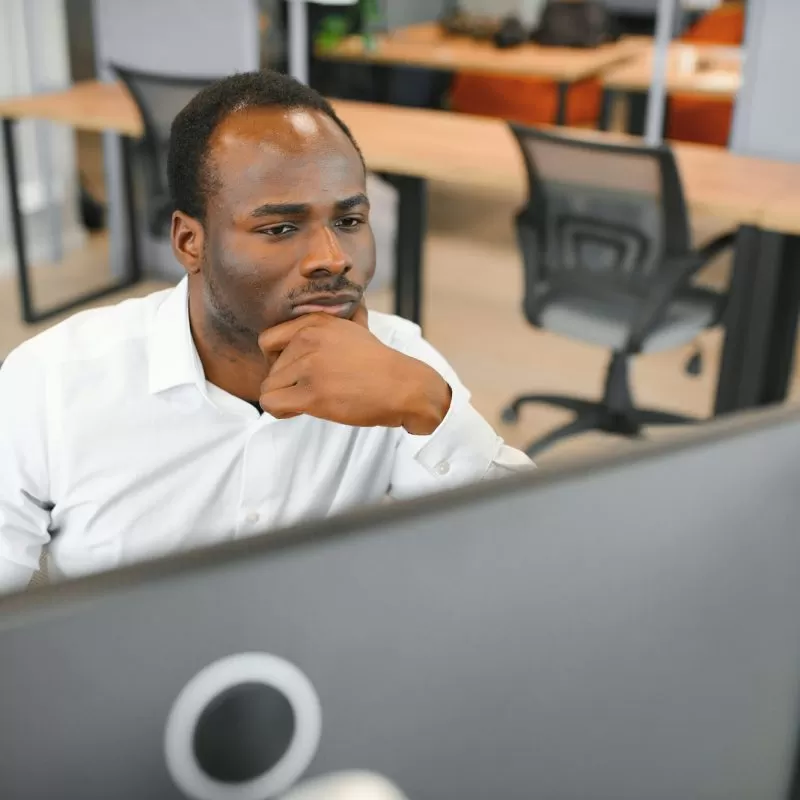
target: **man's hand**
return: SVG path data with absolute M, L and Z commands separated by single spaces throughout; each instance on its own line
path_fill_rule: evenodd
M 411 434 L 430 434 L 436 429 L 448 411 L 451 397 L 450 387 L 432 367 L 382 344 L 367 328 L 367 311 L 361 306 L 352 321 L 321 313 L 307 315 L 266 330 L 259 338 L 259 345 L 271 368 L 261 387 L 260 404 L 264 410 L 277 418 L 287 418 L 304 414 L 352 426 L 365 427 L 403 427 Z

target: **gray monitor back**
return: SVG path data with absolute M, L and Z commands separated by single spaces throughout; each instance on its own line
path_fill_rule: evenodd
M 381 509 L 9 598 L 0 605 L 0 796 L 9 800 L 75 796 L 87 800 L 183 799 L 257 800 L 302 773 L 309 777 L 341 769 L 368 769 L 390 778 L 413 800 L 527 799 L 570 800 L 784 800 L 791 796 L 800 681 L 800 415 L 781 412 L 713 427 L 687 444 L 644 448 L 635 455 L 548 476 L 525 476 L 387 509 Z M 210 735 L 218 752 L 254 761 L 272 749 L 280 776 L 235 773 L 238 784 L 197 783 L 197 745 L 202 714 L 206 740 L 211 719 L 229 720 Z M 286 688 L 295 724 L 258 701 L 213 716 L 239 684 L 271 683 Z

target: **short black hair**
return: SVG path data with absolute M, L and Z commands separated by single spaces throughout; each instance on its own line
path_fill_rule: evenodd
M 322 112 L 334 120 L 352 142 L 363 162 L 363 156 L 350 130 L 338 116 L 329 102 L 319 93 L 287 75 L 268 70 L 240 73 L 216 81 L 204 88 L 178 113 L 171 126 L 167 163 L 168 181 L 173 207 L 196 219 L 204 221 L 207 200 L 214 188 L 215 178 L 208 162 L 208 144 L 215 130 L 231 113 L 248 108 L 273 107 L 288 109 L 308 109 Z

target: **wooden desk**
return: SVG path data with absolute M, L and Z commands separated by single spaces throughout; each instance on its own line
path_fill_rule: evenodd
M 739 48 L 673 43 L 669 48 L 666 77 L 666 94 L 684 94 L 711 98 L 734 99 L 741 87 L 743 51 Z M 611 109 L 616 97 L 621 94 L 629 96 L 648 92 L 652 82 L 653 62 L 653 43 L 646 43 L 627 61 L 604 70 L 600 77 L 604 91 L 603 110 L 599 127 L 606 131 L 609 126 Z
M 143 125 L 137 106 L 121 85 L 96 81 L 84 81 L 76 84 L 64 91 L 0 100 L 0 117 L 15 119 L 38 119 L 64 124 L 78 130 L 94 132 L 112 131 L 120 134 L 137 138 L 143 134 Z
M 142 278 L 138 244 L 138 227 L 131 172 L 131 149 L 135 140 L 141 136 L 143 129 L 138 109 L 126 91 L 117 85 L 90 81 L 80 83 L 60 92 L 0 100 L 0 119 L 7 180 L 12 233 L 16 254 L 19 293 L 23 319 L 29 323 L 39 322 L 108 296 L 137 283 Z M 77 297 L 67 303 L 42 311 L 36 309 L 29 279 L 29 268 L 19 194 L 19 178 L 16 159 L 15 124 L 19 119 L 38 119 L 67 125 L 76 129 L 95 132 L 114 131 L 122 135 L 123 187 L 130 246 L 128 273 L 120 280 L 101 290 Z
M 669 48 L 666 79 L 667 92 L 733 99 L 738 94 L 742 78 L 742 53 L 741 49 L 675 43 Z M 605 70 L 600 77 L 603 86 L 612 90 L 627 91 L 648 91 L 651 85 L 653 65 L 653 45 L 647 45 L 628 61 Z
M 497 120 L 444 112 L 335 100 L 334 106 L 356 136 L 371 170 L 508 192 L 522 200 L 527 189 L 520 154 L 506 125 Z M 680 143 L 674 146 L 687 200 L 693 211 L 758 225 L 767 213 L 787 224 L 799 224 L 800 218 L 783 212 L 784 205 L 775 195 L 776 191 L 787 192 L 793 187 L 794 174 L 800 182 L 800 165 L 735 156 L 719 148 Z M 93 132 L 111 131 L 138 138 L 143 130 L 138 108 L 121 85 L 87 81 L 61 92 L 0 100 L 0 117 L 6 119 L 42 119 Z M 632 141 L 628 136 L 578 129 L 570 131 L 576 136 L 611 141 Z
M 372 171 L 416 176 L 421 178 L 505 192 L 522 201 L 527 191 L 525 173 L 520 153 L 507 126 L 498 120 L 438 111 L 394 107 L 336 100 L 334 105 L 357 139 Z M 788 164 L 735 156 L 720 148 L 682 143 L 674 146 L 688 204 L 694 212 L 731 219 L 741 224 L 761 225 L 767 204 L 774 205 L 773 196 L 777 186 L 785 187 Z M 604 141 L 631 142 L 633 137 L 581 129 L 570 129 L 570 135 Z M 799 164 L 795 172 L 800 180 Z
M 742 226 L 731 289 L 731 308 L 717 403 L 721 412 L 774 401 L 785 390 L 786 362 L 791 359 L 800 295 L 800 259 L 794 236 L 800 236 L 800 165 L 737 156 L 719 148 L 677 143 L 674 148 L 690 210 L 729 219 Z M 426 187 L 428 179 L 502 192 L 522 201 L 526 194 L 525 175 L 517 146 L 504 122 L 452 113 L 341 101 L 334 105 L 359 142 L 370 170 L 385 174 L 398 189 L 400 199 L 396 253 L 395 312 L 415 321 L 421 319 L 422 257 L 426 223 Z M 142 132 L 137 108 L 120 85 L 87 82 L 60 93 L 0 101 L 6 159 L 13 161 L 13 119 L 30 118 L 47 119 L 91 131 L 112 130 L 130 137 Z M 577 136 L 624 142 L 629 137 L 582 130 L 572 132 Z M 16 240 L 18 264 L 26 267 L 20 226 Z M 9 181 L 12 212 L 19 207 L 14 180 Z
M 361 36 L 350 36 L 331 49 L 317 49 L 316 56 L 325 59 L 399 66 L 410 66 L 447 71 L 471 71 L 502 76 L 547 78 L 555 81 L 559 87 L 558 124 L 563 124 L 566 111 L 566 91 L 571 83 L 595 76 L 611 66 L 630 58 L 649 46 L 650 39 L 643 37 L 626 37 L 615 43 L 589 49 L 545 47 L 530 43 L 515 48 L 497 49 L 492 42 L 474 40 L 469 37 L 448 35 L 434 22 L 404 28 L 376 37 L 374 49 L 367 49 Z

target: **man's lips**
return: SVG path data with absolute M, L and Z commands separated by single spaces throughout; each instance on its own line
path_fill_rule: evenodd
M 292 318 L 312 313 L 325 313 L 342 317 L 351 317 L 361 299 L 360 295 L 349 293 L 338 293 L 340 294 L 319 295 L 302 299 L 300 303 L 294 305 L 292 309 Z

